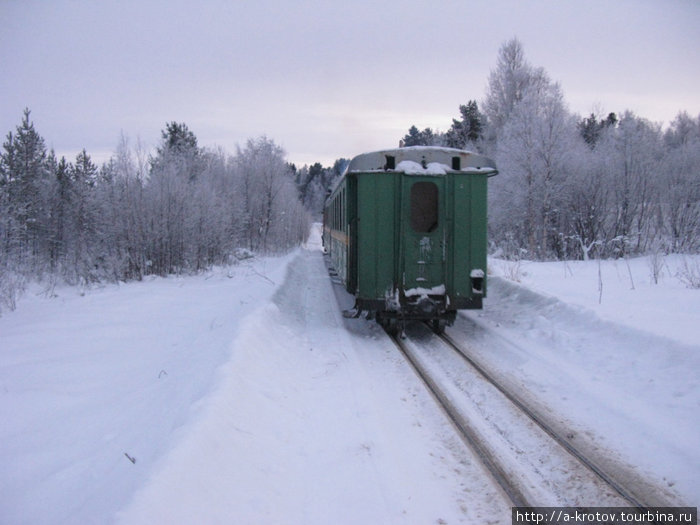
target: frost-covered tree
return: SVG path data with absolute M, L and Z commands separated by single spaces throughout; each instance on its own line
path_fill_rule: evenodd
M 329 192 L 337 178 L 341 175 L 349 161 L 348 159 L 337 159 L 332 167 L 323 167 L 320 162 L 294 170 L 295 181 L 305 208 L 319 221 L 322 214 L 323 206 Z
M 152 271 L 152 266 L 147 259 L 148 235 L 147 214 L 149 204 L 146 199 L 145 188 L 148 178 L 148 165 L 145 151 L 139 143 L 133 151 L 130 146 L 128 137 L 121 134 L 115 153 L 99 172 L 96 193 L 100 209 L 96 226 L 98 230 L 100 264 L 105 277 L 114 280 L 140 279 Z
M 491 139 L 498 134 L 510 117 L 517 104 L 521 101 L 528 90 L 537 89 L 537 84 L 548 84 L 549 80 L 543 68 L 535 68 L 526 61 L 522 45 L 517 38 L 513 38 L 502 45 L 499 51 L 497 65 L 491 72 L 489 76 L 486 95 L 483 105 L 483 110 L 489 122 Z
M 697 253 L 700 249 L 700 115 L 695 119 L 691 118 L 687 112 L 680 112 L 663 137 L 667 148 L 660 170 L 661 184 L 660 196 L 665 236 L 670 252 L 690 252 Z
M 491 72 L 484 107 L 490 124 L 489 149 L 496 157 L 501 173 L 491 184 L 490 199 L 493 238 L 500 245 L 527 252 L 528 256 L 538 258 L 577 256 L 588 257 L 594 248 L 598 254 L 623 254 L 644 251 L 659 232 L 660 213 L 658 184 L 652 175 L 657 169 L 660 156 L 658 127 L 627 113 L 619 123 L 615 113 L 599 120 L 595 115 L 576 121 L 567 110 L 560 86 L 550 81 L 543 69 L 533 67 L 526 61 L 520 42 L 513 38 L 500 48 L 497 68 Z
M 641 253 L 650 245 L 656 232 L 654 221 L 654 214 L 658 209 L 658 198 L 659 192 L 658 177 L 661 167 L 660 163 L 662 142 L 660 127 L 627 111 L 621 117 L 618 125 L 602 134 L 595 150 L 606 162 L 607 184 L 610 189 L 610 210 L 606 237 L 616 255 L 623 256 L 629 253 Z
M 98 221 L 99 209 L 96 199 L 95 188 L 98 173 L 98 169 L 84 148 L 76 157 L 75 163 L 71 166 L 70 175 L 70 220 L 71 230 L 66 249 L 68 259 L 67 264 L 74 274 L 74 279 L 81 282 L 90 282 L 99 280 L 99 276 L 94 273 L 94 269 L 98 266 L 97 239 L 97 233 L 96 226 Z
M 308 216 L 300 203 L 289 165 L 285 162 L 283 149 L 265 136 L 254 139 L 249 139 L 245 148 L 238 148 L 235 160 L 237 173 L 241 181 L 244 198 L 243 214 L 247 247 L 253 250 L 266 252 L 283 250 L 289 247 L 289 239 L 295 239 L 297 243 L 307 235 L 299 231 L 296 218 L 289 215 L 303 215 L 308 222 Z M 290 232 L 282 227 L 281 221 L 288 221 L 294 226 L 294 230 Z M 293 210 L 288 208 L 288 201 L 294 202 Z
M 46 152 L 43 139 L 35 130 L 27 109 L 21 124 L 7 136 L 0 159 L 0 305 L 14 305 L 17 293 L 27 278 L 39 278 L 48 270 L 52 279 L 61 278 L 70 283 L 88 284 L 98 280 L 140 279 L 145 275 L 199 271 L 215 264 L 227 264 L 240 246 L 267 253 L 286 250 L 299 244 L 308 235 L 309 217 L 300 200 L 291 171 L 281 148 L 265 137 L 251 141 L 232 158 L 221 150 L 208 151 L 198 146 L 196 137 L 185 124 L 169 123 L 162 133 L 162 141 L 151 157 L 139 141 L 133 149 L 126 137 L 122 135 L 114 155 L 99 169 L 83 149 L 73 163 Z
M 561 190 L 568 175 L 569 156 L 578 139 L 574 121 L 565 106 L 561 89 L 558 84 L 541 82 L 530 85 L 521 95 L 520 101 L 515 105 L 498 138 L 497 157 L 501 174 L 493 182 L 491 207 L 495 223 L 494 230 L 500 229 L 519 240 L 520 246 L 527 249 L 530 256 L 540 258 L 551 257 L 559 250 L 561 223 L 560 202 L 562 198 Z

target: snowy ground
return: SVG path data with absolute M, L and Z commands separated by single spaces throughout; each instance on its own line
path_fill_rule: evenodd
M 285 258 L 257 260 L 197 277 L 160 279 L 90 290 L 59 289 L 55 298 L 30 293 L 0 323 L 0 523 L 489 523 L 509 522 L 510 505 L 442 417 L 401 357 L 374 323 L 340 317 L 346 298 L 328 280 L 316 235 L 312 244 Z M 646 260 L 602 264 L 600 280 L 597 262 L 511 265 L 491 260 L 491 271 L 519 278 L 522 284 L 492 277 L 485 311 L 462 314 L 451 333 L 464 336 L 479 356 L 506 381 L 516 384 L 587 446 L 657 487 L 660 500 L 698 505 L 700 501 L 700 427 L 699 345 L 700 291 L 686 289 L 672 276 L 674 261 L 669 259 L 660 283 L 651 285 Z
M 151 468 L 166 451 L 168 443 L 181 434 L 217 377 L 217 368 L 230 359 L 230 343 L 238 331 L 240 320 L 252 309 L 270 298 L 283 279 L 289 257 L 261 261 L 191 278 L 149 279 L 141 282 L 90 290 L 83 294 L 74 288 L 56 289 L 50 299 L 39 289 L 27 293 L 14 312 L 5 312 L 0 323 L 0 523 L 100 523 L 117 511 L 146 480 Z
M 593 313 L 602 320 L 606 320 L 680 343 L 691 345 L 700 345 L 700 289 L 691 289 L 685 285 L 682 276 L 693 270 L 700 281 L 700 256 L 654 256 L 604 261 L 575 261 L 536 263 L 524 261 L 516 262 L 493 259 L 489 261 L 490 271 L 509 280 L 519 282 L 533 291 L 548 297 L 555 297 L 565 303 L 579 307 L 573 312 Z
M 233 346 L 233 357 L 223 370 L 225 378 L 209 399 L 208 409 L 193 424 L 191 433 L 178 443 L 120 518 L 119 523 L 297 523 L 301 524 L 416 523 L 502 522 L 509 515 L 507 505 L 477 461 L 473 460 L 417 382 L 415 376 L 376 325 L 360 321 L 346 330 L 319 250 L 302 252 L 289 266 L 287 278 L 272 301 L 246 320 Z
M 557 415 L 562 430 L 575 436 L 576 445 L 600 458 L 607 468 L 627 471 L 625 482 L 638 485 L 639 492 L 650 495 L 649 504 L 684 503 L 697 506 L 700 500 L 700 290 L 687 288 L 675 275 L 686 259 L 673 255 L 664 259 L 658 285 L 651 277 L 649 258 L 631 260 L 545 263 L 490 261 L 489 297 L 484 311 L 463 313 L 452 330 L 469 343 L 476 355 L 503 379 L 540 406 L 544 413 Z

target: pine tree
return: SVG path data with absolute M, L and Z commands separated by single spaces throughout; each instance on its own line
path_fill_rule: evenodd
M 151 171 L 169 170 L 191 180 L 195 179 L 204 169 L 203 151 L 198 147 L 196 136 L 189 129 L 185 123 L 178 123 L 174 121 L 166 124 L 166 128 L 161 131 L 162 141 L 155 155 L 151 160 Z
M 48 214 L 46 199 L 49 174 L 47 167 L 47 153 L 44 140 L 36 131 L 30 119 L 30 109 L 24 109 L 22 123 L 17 127 L 15 134 L 9 133 L 3 147 L 2 162 L 2 177 L 14 224 L 11 243 L 15 246 L 20 264 L 33 264 L 39 261 L 46 242 L 46 222 Z
M 469 143 L 474 144 L 481 139 L 483 134 L 482 117 L 476 101 L 471 100 L 465 105 L 460 105 L 460 112 L 461 120 L 454 119 L 451 127 L 446 134 L 446 142 L 447 146 L 460 149 L 469 148 Z
M 70 215 L 72 206 L 71 189 L 72 184 L 70 174 L 71 168 L 65 157 L 61 157 L 54 169 L 55 179 L 54 192 L 51 209 L 52 225 L 50 236 L 50 257 L 52 270 L 56 268 L 60 260 L 65 257 L 66 249 L 66 242 L 68 235 L 70 220 Z
M 96 262 L 92 253 L 95 249 L 97 244 L 96 231 L 97 213 L 97 204 L 94 198 L 94 190 L 97 178 L 98 170 L 84 148 L 77 156 L 75 164 L 71 166 L 70 174 L 71 182 L 71 230 L 70 257 L 68 263 L 77 279 L 85 283 L 97 279 L 93 274 Z
M 73 181 L 77 184 L 93 187 L 96 182 L 98 174 L 98 167 L 92 161 L 84 148 L 77 156 L 72 172 Z
M 402 147 L 409 147 L 419 145 L 424 145 L 421 133 L 415 125 L 414 125 L 409 128 L 408 133 L 404 137 L 401 142 Z
M 590 116 L 585 118 L 578 123 L 578 128 L 581 135 L 587 144 L 592 148 L 595 146 L 603 130 L 613 127 L 617 124 L 618 120 L 615 113 L 609 113 L 606 118 L 599 121 L 594 113 L 591 113 Z
M 443 134 L 434 132 L 431 128 L 426 128 L 420 132 L 415 125 L 410 128 L 408 133 L 400 142 L 400 147 L 423 146 L 436 146 L 442 144 L 444 141 Z

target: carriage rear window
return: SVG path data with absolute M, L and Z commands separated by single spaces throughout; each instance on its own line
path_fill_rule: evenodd
M 432 182 L 415 182 L 411 188 L 410 205 L 411 203 L 410 218 L 411 227 L 415 231 L 420 233 L 433 232 L 438 226 L 438 189 L 436 184 Z

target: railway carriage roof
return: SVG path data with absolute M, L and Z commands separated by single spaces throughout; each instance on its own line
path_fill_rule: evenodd
M 459 172 L 486 173 L 490 176 L 498 174 L 494 161 L 482 155 L 459 149 L 441 147 L 421 146 L 398 148 L 361 154 L 353 158 L 346 169 L 345 173 L 397 171 L 418 174 L 444 174 L 448 172 Z M 459 159 L 457 166 L 454 159 Z

